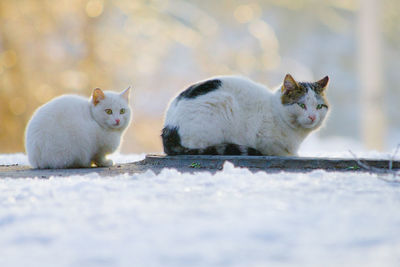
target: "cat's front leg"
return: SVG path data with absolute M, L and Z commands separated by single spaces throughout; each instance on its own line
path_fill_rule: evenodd
M 94 164 L 98 167 L 110 167 L 114 165 L 114 163 L 111 159 L 107 159 L 106 160 L 105 155 L 101 156 L 99 156 L 95 158 L 93 162 L 94 162 Z
M 293 151 L 292 147 L 291 147 L 288 145 L 283 143 L 283 142 L 274 141 L 272 142 L 268 142 L 261 146 L 261 149 L 259 149 L 262 153 L 263 155 L 274 156 L 295 156 L 293 155 L 297 152 L 295 151 Z

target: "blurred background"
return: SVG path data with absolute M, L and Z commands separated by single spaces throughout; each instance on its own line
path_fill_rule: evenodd
M 125 136 L 121 153 L 162 152 L 160 135 L 164 112 L 171 98 L 192 83 L 215 75 L 236 74 L 247 76 L 272 88 L 278 86 L 287 72 L 299 80 L 314 80 L 330 75 L 330 86 L 327 93 L 332 107 L 330 118 L 314 138 L 328 142 L 335 139 L 350 140 L 367 149 L 390 150 L 400 142 L 400 115 L 398 111 L 400 75 L 400 0 L 275 0 L 253 1 L 225 0 L 117 0 L 0 0 L 0 153 L 24 152 L 23 134 L 25 126 L 34 110 L 54 97 L 63 94 L 77 94 L 89 97 L 94 88 L 121 91 L 132 84 L 133 121 Z

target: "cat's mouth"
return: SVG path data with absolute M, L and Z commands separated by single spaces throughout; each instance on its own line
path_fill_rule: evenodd
M 122 124 L 121 126 L 121 123 L 114 123 L 110 125 L 110 128 L 114 129 L 118 129 L 121 128 Z

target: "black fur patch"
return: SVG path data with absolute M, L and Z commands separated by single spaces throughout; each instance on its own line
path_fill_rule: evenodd
M 184 148 L 184 151 L 181 153 L 179 154 L 192 155 L 199 155 L 199 149 L 190 149 Z
M 247 155 L 254 156 L 262 156 L 262 153 L 259 151 L 253 148 L 249 147 L 247 149 Z
M 257 156 L 262 156 L 262 153 L 255 149 L 250 147 L 244 147 L 242 148 L 244 151 L 241 150 L 241 146 L 232 143 L 228 144 L 223 144 L 215 146 L 210 146 L 206 148 L 202 149 L 191 149 L 183 147 L 181 143 L 181 139 L 179 133 L 179 127 L 173 126 L 167 126 L 163 128 L 161 135 L 164 149 L 164 152 L 168 155 L 217 155 L 244 155 Z
M 210 80 L 196 84 L 193 85 L 188 88 L 184 91 L 177 97 L 178 99 L 179 100 L 183 98 L 188 99 L 193 99 L 197 97 L 197 96 L 204 95 L 208 93 L 218 89 L 221 85 L 223 81 L 216 79 L 212 80 Z
M 183 153 L 180 154 L 191 155 L 199 155 L 200 153 L 199 154 L 199 149 L 185 149 Z
M 299 85 L 305 88 L 307 93 L 309 88 L 310 89 L 314 91 L 315 93 L 319 95 L 323 90 L 323 89 L 320 85 L 319 83 L 315 82 L 299 82 Z
M 239 146 L 235 144 L 227 144 L 224 151 L 224 155 L 242 155 L 242 153 Z
M 165 126 L 167 127 L 163 128 L 161 136 L 162 136 L 163 145 L 164 149 L 164 152 L 169 155 L 174 155 L 179 154 L 179 151 L 184 149 L 183 148 L 181 144 L 181 140 L 180 136 L 178 132 L 178 127 Z
M 215 146 L 211 146 L 209 147 L 208 147 L 201 152 L 201 154 L 206 155 L 218 155 L 218 154 L 217 150 Z

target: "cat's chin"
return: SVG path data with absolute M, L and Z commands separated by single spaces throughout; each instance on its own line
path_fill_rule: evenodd
M 123 125 L 119 124 L 120 125 L 108 125 L 108 128 L 111 130 L 122 131 L 125 127 Z
M 314 123 L 308 124 L 309 123 L 305 124 L 301 124 L 302 128 L 303 128 L 307 129 L 312 130 L 318 127 L 318 123 Z

